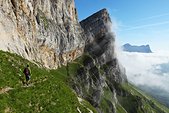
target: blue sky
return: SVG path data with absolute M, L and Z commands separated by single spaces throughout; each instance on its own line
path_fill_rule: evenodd
M 153 51 L 169 51 L 169 0 L 75 0 L 76 5 L 78 12 L 79 20 L 85 19 L 85 18 L 103 8 L 107 8 L 110 14 L 111 18 L 113 22 L 113 27 L 115 27 L 116 38 L 117 42 L 121 45 L 126 43 L 130 43 L 134 45 L 150 44 L 151 47 Z

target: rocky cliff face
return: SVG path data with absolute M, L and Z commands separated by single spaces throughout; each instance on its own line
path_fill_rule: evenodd
M 77 13 L 74 4 L 74 0 L 0 0 L 0 49 L 6 51 L 16 53 L 32 61 L 40 63 L 46 67 L 51 68 L 56 68 L 59 66 L 68 64 L 67 66 L 57 70 L 48 71 L 38 68 L 33 64 L 30 63 L 36 76 L 32 77 L 32 81 L 38 81 L 45 77 L 45 83 L 38 83 L 41 85 L 36 85 L 32 88 L 27 88 L 28 95 L 22 87 L 15 87 L 20 88 L 15 90 L 6 97 L 2 97 L 2 108 L 9 112 L 17 106 L 13 106 L 13 98 L 16 92 L 17 104 L 19 103 L 19 107 L 16 111 L 20 111 L 20 103 L 27 100 L 22 109 L 26 110 L 29 109 L 39 112 L 43 110 L 50 110 L 54 112 L 63 112 L 65 111 L 74 113 L 78 112 L 81 113 L 80 108 L 81 107 L 85 110 L 84 113 L 89 112 L 91 113 L 96 110 L 92 107 L 96 108 L 98 113 L 151 113 L 149 112 L 158 113 L 163 113 L 163 111 L 147 98 L 142 96 L 139 92 L 127 84 L 127 79 L 125 75 L 125 70 L 119 63 L 116 57 L 114 47 L 114 36 L 111 30 L 111 21 L 108 13 L 106 9 L 100 11 L 85 19 L 79 24 L 77 20 Z M 2 84 L 8 85 L 12 82 L 12 87 L 16 86 L 17 78 L 17 74 L 16 70 L 21 66 L 25 67 L 23 63 L 27 62 L 27 61 L 13 55 L 1 52 L 1 63 L 3 64 L 1 68 Z M 31 98 L 29 94 L 34 98 L 38 95 L 39 99 L 32 100 L 21 98 L 16 91 L 23 92 L 21 96 L 25 93 L 29 97 Z M 72 91 L 69 86 L 65 86 L 69 83 L 77 94 L 74 93 L 64 96 L 68 93 Z M 56 96 L 53 91 L 54 89 L 56 93 L 63 92 Z M 12 71 L 8 69 L 10 66 L 14 69 Z M 92 112 L 89 108 L 89 105 L 94 110 Z M 44 95 L 42 100 L 39 95 Z M 41 107 L 40 107 L 41 103 L 46 106 Z M 6 78 L 11 79 L 9 83 Z M 51 107 L 45 105 L 47 104 L 52 105 Z M 85 104 L 86 99 L 89 103 Z M 31 93 L 35 91 L 35 95 Z M 77 99 L 77 96 L 82 98 Z M 59 88 L 57 84 L 61 85 Z M 78 99 L 79 101 L 80 107 L 78 104 Z M 65 97 L 68 101 L 65 101 Z M 30 101 L 33 101 L 32 105 Z M 68 63 L 70 61 L 74 62 Z M 71 96 L 67 98 L 66 96 Z M 59 101 L 61 101 L 62 105 Z
M 106 113 L 115 113 L 116 109 L 115 104 L 117 103 L 116 94 L 117 92 L 115 88 L 115 84 L 120 84 L 127 81 L 124 71 L 124 69 L 120 67 L 114 51 L 114 40 L 115 42 L 114 36 L 110 28 L 111 24 L 111 21 L 108 13 L 106 9 L 104 9 L 94 14 L 81 22 L 80 22 L 86 33 L 88 38 L 86 39 L 85 54 L 83 59 L 81 68 L 77 70 L 77 75 L 74 81 L 76 83 L 73 87 L 78 94 L 87 100 L 96 108 L 99 113 L 102 113 L 104 108 L 103 103 L 105 103 L 108 108 Z M 106 97 L 106 95 L 109 95 L 109 98 Z
M 56 68 L 61 65 L 66 65 L 66 63 L 75 59 L 83 54 L 84 58 L 82 64 L 83 66 L 78 69 L 76 77 L 74 78 L 74 82 L 73 87 L 77 94 L 82 97 L 89 101 L 96 109 L 97 107 L 98 112 L 102 112 L 102 104 L 104 100 L 109 107 L 108 112 L 116 112 L 115 103 L 117 102 L 116 95 L 116 90 L 114 84 L 122 83 L 126 81 L 126 77 L 123 72 L 124 70 L 120 67 L 114 51 L 114 36 L 111 30 L 111 21 L 108 13 L 106 9 L 104 9 L 96 13 L 84 20 L 79 24 L 77 20 L 77 13 L 74 4 L 74 0 L 19 0 L 1 0 L 0 3 L 1 6 L 0 11 L 0 31 L 0 49 L 11 52 L 16 53 L 30 60 L 40 63 L 46 67 L 51 68 Z M 108 90 L 111 96 L 109 99 L 105 96 Z
M 0 40 L 0 49 L 5 51 L 9 51 L 20 55 L 32 61 L 39 62 L 46 67 L 51 68 L 56 68 L 61 65 L 65 65 L 69 61 L 71 61 L 75 59 L 83 53 L 84 43 L 84 39 L 83 41 L 84 36 L 83 31 L 80 26 L 77 20 L 77 14 L 76 9 L 74 5 L 74 0 L 0 0 Z

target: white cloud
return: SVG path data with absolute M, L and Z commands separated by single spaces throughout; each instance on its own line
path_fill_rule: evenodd
M 126 69 L 126 73 L 129 81 L 133 82 L 136 85 L 144 85 L 150 87 L 157 87 L 162 89 L 166 91 L 169 91 L 169 73 L 159 74 L 154 72 L 155 70 L 155 65 L 159 65 L 161 64 L 168 63 L 169 61 L 169 54 L 163 53 L 138 53 L 120 52 L 118 50 L 118 58 L 121 63 Z M 159 66 L 156 66 L 156 68 L 160 69 Z

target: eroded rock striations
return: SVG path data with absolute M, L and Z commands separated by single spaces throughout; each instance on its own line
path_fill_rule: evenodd
M 32 61 L 39 62 L 46 67 L 51 68 L 56 68 L 61 65 L 65 65 L 69 61 L 71 61 L 75 59 L 83 53 L 84 45 L 84 34 L 77 20 L 77 14 L 76 9 L 74 5 L 74 0 L 0 0 L 0 49 L 6 51 L 16 53 Z
M 80 22 L 82 27 L 84 28 L 86 34 L 88 35 L 86 41 L 85 52 L 84 59 L 82 63 L 83 66 L 79 69 L 77 73 L 78 73 L 75 79 L 75 84 L 73 87 L 78 94 L 87 100 L 96 108 L 99 113 L 103 112 L 104 107 L 103 102 L 108 107 L 107 112 L 108 113 L 115 113 L 116 109 L 115 105 L 118 100 L 116 98 L 116 93 L 115 84 L 119 84 L 127 81 L 124 70 L 119 64 L 114 51 L 114 43 L 115 39 L 110 27 L 111 25 L 111 21 L 108 13 L 106 9 L 103 9 L 84 20 Z M 108 99 L 106 95 L 110 95 Z
M 84 20 L 79 24 L 77 18 L 77 13 L 74 4 L 74 0 L 9 0 L 0 0 L 0 31 L 0 49 L 11 52 L 16 53 L 30 60 L 41 63 L 44 66 L 50 68 L 58 68 L 58 66 L 65 65 L 70 61 L 75 59 L 83 54 L 85 58 L 83 62 L 83 67 L 77 70 L 77 75 L 74 79 L 74 83 L 73 87 L 77 94 L 82 97 L 89 101 L 93 106 L 97 108 L 98 112 L 102 112 L 102 106 L 101 104 L 104 100 L 109 107 L 108 112 L 115 112 L 116 95 L 116 91 L 113 84 L 121 83 L 126 81 L 126 77 L 119 65 L 118 61 L 115 55 L 114 48 L 114 36 L 111 30 L 111 21 L 108 13 L 106 9 L 104 9 L 96 13 Z M 110 91 L 111 98 L 109 99 L 105 97 L 106 93 L 106 89 Z
M 6 51 L 17 53 L 23 57 L 35 62 L 38 62 L 44 66 L 52 69 L 57 68 L 62 65 L 67 65 L 65 69 L 66 69 L 70 84 L 77 94 L 73 96 L 78 96 L 88 101 L 93 106 L 96 108 L 98 113 L 141 113 L 139 112 L 147 113 L 157 111 L 157 113 L 163 113 L 161 109 L 156 107 L 153 102 L 142 97 L 133 94 L 136 90 L 135 89 L 131 92 L 130 86 L 128 86 L 124 68 L 119 63 L 116 57 L 114 43 L 115 39 L 111 27 L 111 21 L 108 13 L 106 9 L 104 9 L 96 13 L 79 23 L 77 19 L 77 13 L 74 4 L 74 0 L 0 0 L 0 49 Z M 69 109 L 73 109 L 78 112 L 82 112 L 77 107 Z M 71 67 L 72 70 L 69 70 L 72 64 L 78 67 Z M 75 58 L 81 56 L 78 60 Z M 146 106 L 148 102 L 150 106 Z M 88 109 L 86 105 L 83 106 Z M 77 62 L 72 60 L 76 59 Z M 71 63 L 66 63 L 74 61 Z M 73 104 L 77 103 L 70 103 Z

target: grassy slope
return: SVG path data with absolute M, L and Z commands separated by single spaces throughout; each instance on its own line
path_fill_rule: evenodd
M 163 112 L 165 113 L 169 113 L 169 109 L 163 105 L 161 104 L 153 98 L 149 96 L 142 92 L 132 85 L 127 83 L 120 85 L 118 83 L 118 90 L 122 90 L 130 95 L 126 96 L 119 96 L 117 95 L 119 102 L 118 104 L 117 102 L 116 109 L 117 113 L 159 113 Z M 102 111 L 105 111 L 103 112 L 108 113 L 108 106 L 109 106 L 107 101 L 110 101 L 115 102 L 115 101 L 112 97 L 113 94 L 109 88 L 104 88 L 104 95 L 102 97 L 101 104 L 100 108 L 101 106 Z M 79 60 L 78 58 L 76 61 L 79 65 L 76 64 L 72 65 L 69 66 L 70 70 L 72 70 L 71 74 L 72 73 L 77 71 L 78 66 L 83 66 L 82 63 L 84 60 L 85 59 L 89 57 L 91 58 L 91 56 L 87 54 L 86 54 Z M 73 69 L 70 68 L 74 67 L 73 68 Z M 102 70 L 99 71 L 102 72 Z
M 118 96 L 119 101 L 121 105 L 125 108 L 125 110 L 129 112 L 130 110 L 130 113 L 136 113 L 137 110 L 137 113 L 163 113 L 161 112 L 165 113 L 169 113 L 169 109 L 163 105 L 161 104 L 153 98 L 144 93 L 134 86 L 130 84 L 123 84 L 121 87 L 121 89 L 125 89 L 123 90 L 129 93 L 128 94 L 127 96 Z
M 82 62 L 86 56 L 84 56 L 70 64 L 68 69 L 69 75 L 67 75 L 67 68 L 63 66 L 62 68 L 55 70 L 48 70 L 44 68 L 40 68 L 26 60 L 22 58 L 17 55 L 4 52 L 0 51 L 0 91 L 6 87 L 10 87 L 14 89 L 0 95 L 0 113 L 7 112 L 13 112 L 17 113 L 24 112 L 24 113 L 28 112 L 32 112 L 37 113 L 37 112 L 66 113 L 78 113 L 77 108 L 83 113 L 88 113 L 89 111 L 87 108 L 91 109 L 95 113 L 96 111 L 89 103 L 84 100 L 79 103 L 77 96 L 71 89 L 69 85 L 70 78 L 76 74 L 76 69 L 82 66 Z M 139 113 L 143 113 L 143 109 L 148 113 L 154 112 L 158 113 L 159 108 L 167 113 L 169 113 L 169 109 L 165 107 L 156 101 L 152 98 L 143 93 L 130 84 L 123 84 L 125 85 L 120 85 L 119 89 L 129 93 L 132 95 L 124 96 L 117 96 L 119 101 L 120 102 L 116 105 L 117 113 L 132 113 L 131 111 L 135 110 Z M 25 79 L 22 71 L 23 71 L 24 67 L 28 62 L 32 70 L 31 83 L 32 87 L 23 87 L 20 79 Z M 110 89 L 105 89 L 105 94 L 104 99 L 100 105 L 103 106 L 105 113 L 107 109 L 107 105 L 105 101 L 110 99 L 112 95 Z M 138 103 L 142 104 L 141 108 L 137 107 Z M 19 75 L 23 75 L 20 78 Z
M 153 103 L 155 104 L 153 105 L 155 105 L 164 111 L 164 112 L 169 113 L 169 109 L 155 99 L 147 94 L 143 92 L 131 84 L 127 84 L 129 85 L 130 88 L 131 86 L 130 90 L 132 90 L 136 93 L 134 94 L 137 95 L 141 97 L 141 98 L 145 98 Z
M 82 102 L 85 104 L 80 104 L 77 98 L 77 95 L 73 92 L 69 86 L 68 87 L 67 81 L 69 78 L 69 76 L 67 76 L 67 72 L 66 67 L 63 66 L 62 68 L 55 70 L 49 70 L 42 68 L 37 67 L 36 65 L 18 56 L 19 55 L 12 54 L 5 52 L 0 51 L 0 91 L 1 91 L 7 87 L 14 88 L 6 93 L 0 94 L 0 112 L 13 112 L 17 113 L 24 112 L 24 113 L 28 112 L 32 112 L 37 113 L 37 112 L 64 113 L 78 113 L 77 107 L 81 112 L 86 113 L 90 111 L 86 109 L 88 108 L 96 112 L 94 108 L 88 103 L 84 101 Z M 20 79 L 25 79 L 22 70 L 23 72 L 24 66 L 28 63 L 29 63 L 32 73 L 30 87 L 23 87 L 22 83 Z M 19 75 L 23 75 L 20 78 Z

